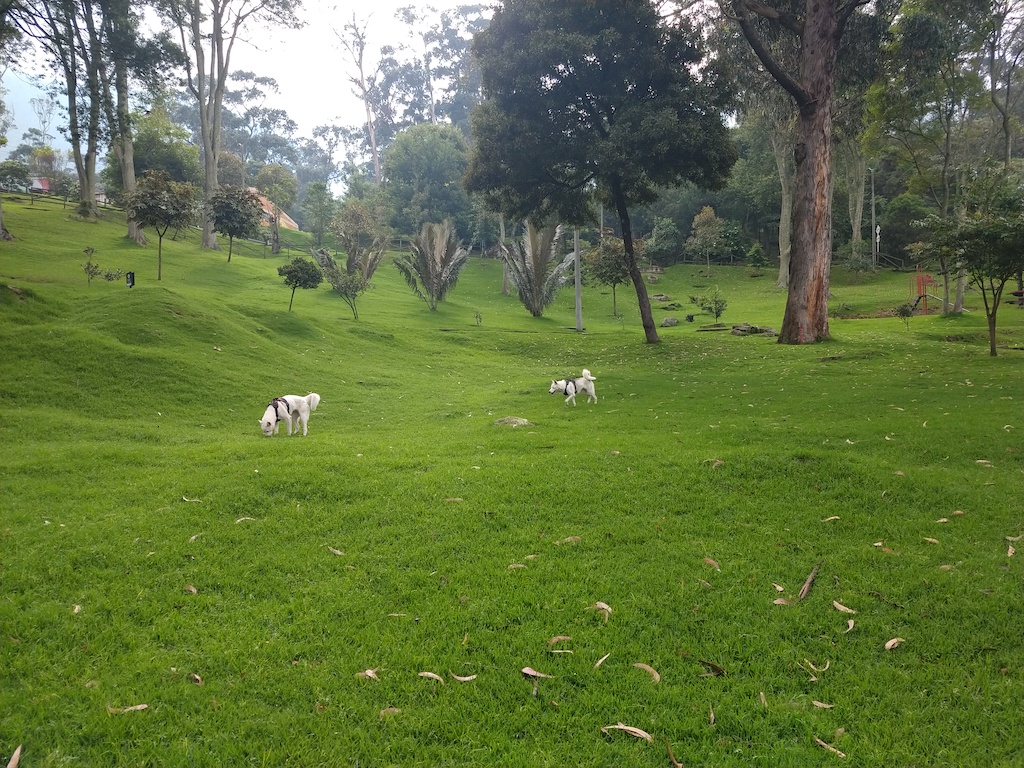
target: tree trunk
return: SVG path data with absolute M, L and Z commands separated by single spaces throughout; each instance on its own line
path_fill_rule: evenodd
M 795 189 L 793 213 L 793 240 L 788 298 L 778 343 L 799 344 L 822 341 L 830 339 L 828 320 L 829 275 L 831 259 L 831 128 L 834 68 L 837 55 L 839 31 L 834 2 L 808 2 L 804 23 L 800 78 L 807 100 L 800 104 L 795 153 Z
M 297 286 L 293 286 L 293 288 L 291 294 L 289 305 L 289 310 L 287 311 L 291 312 L 292 311 L 292 307 L 295 291 L 296 293 Z
M 847 191 L 848 195 L 848 210 L 851 226 L 852 252 L 855 258 L 861 256 L 863 217 L 865 198 L 866 162 L 856 139 L 848 139 L 842 143 L 845 150 Z
M 636 261 L 630 219 L 621 186 L 621 179 L 614 177 L 611 182 L 612 197 L 619 217 L 627 266 L 636 292 L 643 326 L 647 343 L 656 343 L 660 342 L 654 321 L 650 301 L 642 275 Z
M 506 235 L 504 215 L 499 213 L 499 226 L 500 236 L 499 253 L 504 252 Z M 502 290 L 503 295 L 509 295 L 509 271 L 507 263 L 503 258 L 503 267 Z
M 777 131 L 772 131 L 771 141 L 780 181 L 781 201 L 778 242 L 780 257 L 779 273 L 775 286 L 782 288 L 788 288 L 791 251 L 792 218 L 793 196 L 790 161 L 792 151 L 788 141 L 777 135 Z

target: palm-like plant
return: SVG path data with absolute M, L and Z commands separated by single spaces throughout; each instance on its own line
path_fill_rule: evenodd
M 412 239 L 409 254 L 396 258 L 394 263 L 415 293 L 428 304 L 430 310 L 435 311 L 438 305 L 456 284 L 460 272 L 467 262 L 469 253 L 457 239 L 451 219 L 438 224 L 429 222 L 424 224 L 419 235 Z
M 502 255 L 508 267 L 510 280 L 517 290 L 520 300 L 533 316 L 540 317 L 559 289 L 569 282 L 576 253 L 571 253 L 559 262 L 558 251 L 563 231 L 562 226 L 550 225 L 538 228 L 527 220 L 525 236 L 522 241 L 513 242 L 510 246 L 503 246 Z

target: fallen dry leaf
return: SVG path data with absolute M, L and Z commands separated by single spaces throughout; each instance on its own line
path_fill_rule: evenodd
M 716 468 L 720 466 L 724 465 L 724 461 L 716 459 L 717 460 L 714 460 L 712 464 L 712 468 Z
M 671 747 L 667 739 L 665 739 L 665 744 L 669 755 L 672 768 L 685 768 L 685 766 L 676 759 L 673 752 Z
M 380 711 L 380 716 L 382 719 L 390 715 L 403 713 L 401 709 L 396 707 L 389 707 L 384 709 Z
M 337 556 L 343 556 L 344 552 L 334 548 L 328 545 L 327 548 L 331 553 Z
M 710 670 L 710 676 L 724 676 L 728 673 L 722 667 L 712 662 L 698 659 L 698 662 L 706 667 Z
M 653 743 L 653 737 L 648 733 L 638 728 L 626 725 L 621 722 L 616 723 L 618 724 L 602 727 L 601 730 L 604 734 L 611 730 L 620 730 L 630 734 L 638 738 L 641 738 Z
M 847 633 L 853 630 L 855 623 L 856 622 L 852 619 L 851 619 L 847 621 L 848 627 L 845 633 Z
M 815 742 L 820 746 L 826 750 L 836 755 L 841 758 L 845 758 L 846 755 L 831 745 L 823 741 L 819 737 L 814 737 Z
M 993 463 L 989 460 L 976 460 L 976 463 L 980 465 L 991 466 L 992 464 Z
M 962 516 L 965 514 L 964 511 L 957 509 L 959 510 L 954 510 L 953 515 L 956 516 Z
M 577 543 L 581 540 L 581 536 L 570 536 L 555 542 L 557 545 L 573 543 Z
M 1014 556 L 1016 550 L 1015 549 L 1012 545 L 1008 545 L 1007 557 L 1011 557 Z
M 634 667 L 642 670 L 648 673 L 652 678 L 655 683 L 659 683 L 661 678 L 659 673 L 653 668 L 647 664 L 638 662 L 633 664 Z
M 16 749 L 11 758 L 8 764 L 7 768 L 17 768 L 20 761 L 20 757 L 21 753 L 22 745 L 19 745 Z
M 838 516 L 831 516 L 822 520 L 822 522 L 828 522 L 838 520 L 842 519 Z
M 953 570 L 955 566 L 947 564 L 945 564 L 940 566 L 939 565 L 939 569 L 944 571 Z
M 442 684 L 445 682 L 443 678 L 435 673 L 427 671 L 423 671 L 419 673 L 418 672 L 418 676 L 429 679 L 434 680 Z
M 900 637 L 896 637 L 886 642 L 884 646 L 886 650 L 890 650 L 894 649 L 906 640 Z
M 108 706 L 107 709 L 110 714 L 121 714 L 144 710 L 148 709 L 148 704 L 139 704 L 121 708 L 117 708 Z
M 791 601 L 785 598 L 778 598 L 773 601 L 773 604 L 778 605 L 792 605 Z
M 611 654 L 609 653 L 602 657 L 594 664 L 593 669 L 597 669 L 599 667 L 609 658 Z
M 549 647 L 554 645 L 560 642 L 572 640 L 572 636 L 559 635 L 551 638 L 548 642 Z
M 704 563 L 712 567 L 716 570 L 720 571 L 720 564 L 710 557 L 706 557 L 702 559 Z
M 188 540 L 189 543 L 193 543 L 199 538 L 203 535 L 201 532 L 190 537 Z
M 820 668 L 816 666 L 806 658 L 804 660 L 810 669 L 817 673 L 822 673 L 826 671 L 830 668 L 830 662 L 831 661 L 827 660 L 824 666 Z
M 593 606 L 589 606 L 588 610 L 595 610 L 601 613 L 604 617 L 604 621 L 607 623 L 612 612 L 612 608 L 602 601 L 598 601 Z
M 816 700 L 812 700 L 812 704 L 816 707 L 826 709 L 830 709 L 834 708 L 834 705 L 821 702 Z
M 191 594 L 197 594 L 197 589 L 194 585 L 188 584 L 184 586 L 183 590 Z
M 462 498 L 458 497 L 450 497 L 443 500 L 447 503 L 453 503 L 462 502 L 463 500 Z
M 379 680 L 377 673 L 377 668 L 363 670 L 355 674 L 356 678 Z
M 924 537 L 924 541 L 935 544 L 939 544 L 939 542 L 937 539 L 929 537 Z
M 774 587 L 776 591 L 781 593 L 785 591 L 785 589 L 782 585 L 773 582 L 772 585 Z
M 202 678 L 198 674 L 194 673 L 190 673 L 189 680 L 198 686 L 203 686 L 204 682 Z
M 236 518 L 235 524 L 238 524 L 244 521 L 250 521 L 255 520 L 255 518 L 249 517 L 241 517 L 237 519 Z
M 814 567 L 807 578 L 798 595 L 798 599 L 802 600 L 807 597 L 812 587 L 820 567 L 821 563 L 819 562 Z
M 526 568 L 526 565 L 517 563 L 513 563 L 508 566 L 508 570 L 522 569 Z
M 1018 542 L 1021 540 L 1022 536 L 1018 535 L 1019 536 L 1006 536 L 1005 539 L 1009 542 Z
M 75 604 L 74 606 L 73 604 L 73 614 L 77 614 L 81 613 L 83 607 L 79 604 Z
M 761 691 L 760 694 L 760 698 L 762 705 L 766 708 L 768 707 L 765 695 L 763 691 Z
M 475 680 L 478 676 L 475 674 L 467 676 L 461 676 L 455 675 L 450 669 L 449 672 L 450 676 L 457 681 L 462 682 L 469 682 Z
M 709 722 L 711 726 L 714 726 L 716 721 L 715 714 L 712 707 L 709 706 Z
M 520 672 L 525 676 L 531 678 L 535 678 L 552 679 L 554 676 L 541 673 L 529 667 L 524 667 Z
M 947 523 L 949 522 L 948 518 L 942 517 L 935 521 L 942 524 Z
M 838 611 L 851 614 L 855 614 L 858 612 L 855 610 L 847 607 L 841 604 L 837 601 L 833 601 L 833 605 Z

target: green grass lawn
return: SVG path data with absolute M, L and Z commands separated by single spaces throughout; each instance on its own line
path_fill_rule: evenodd
M 3 219 L 18 239 L 0 248 L 0 766 L 22 745 L 20 766 L 667 766 L 670 752 L 685 766 L 1024 766 L 1024 582 L 1021 577 L 1022 485 L 1024 310 L 1006 305 L 999 312 L 999 357 L 989 358 L 984 311 L 975 292 L 963 317 L 914 316 L 907 327 L 891 310 L 909 299 L 908 274 L 833 275 L 832 342 L 796 347 L 701 328 L 710 317 L 660 330 L 662 344 L 645 345 L 632 289 L 620 286 L 615 319 L 610 288 L 584 288 L 584 334 L 576 334 L 571 289 L 538 320 L 500 291 L 501 265 L 474 258 L 448 301 L 431 314 L 387 260 L 359 304 L 359 321 L 329 288 L 297 292 L 292 313 L 278 267 L 291 258 L 236 245 L 235 256 L 199 250 L 197 233 L 164 244 L 163 280 L 156 281 L 156 245 L 129 246 L 115 218 L 87 225 L 53 204 L 5 198 Z M 769 274 L 754 278 L 745 267 L 671 267 L 651 290 L 683 305 L 673 316 L 692 313 L 689 296 L 718 288 L 729 304 L 721 321 L 779 326 L 786 299 Z M 257 423 L 270 397 L 313 390 L 323 397 L 305 438 L 265 438 Z M 586 367 L 597 377 L 598 404 L 567 406 L 547 386 Z M 85 247 L 101 267 L 135 271 L 136 287 L 85 278 Z M 620 723 L 644 730 L 654 741 L 603 727 Z M 532 422 L 514 429 L 495 422 L 509 415 Z M 817 565 L 808 595 L 798 594 Z

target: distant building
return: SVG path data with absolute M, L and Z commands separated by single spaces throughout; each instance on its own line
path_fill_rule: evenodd
M 263 208 L 264 216 L 263 225 L 269 227 L 273 219 L 274 213 L 274 206 L 270 201 L 255 188 L 250 187 L 249 191 L 253 192 L 259 199 Z M 278 212 L 280 218 L 279 223 L 281 228 L 289 230 L 298 231 L 299 227 L 295 221 L 286 213 L 283 210 Z

